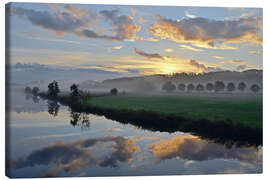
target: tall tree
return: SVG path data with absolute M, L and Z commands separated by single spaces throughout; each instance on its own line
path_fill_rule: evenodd
M 54 80 L 53 82 L 48 85 L 48 92 L 49 96 L 53 97 L 57 97 L 57 96 L 60 91 L 58 84 L 59 83 Z
M 77 99 L 79 96 L 79 92 L 78 85 L 74 84 L 73 84 L 70 86 L 71 96 L 73 99 Z

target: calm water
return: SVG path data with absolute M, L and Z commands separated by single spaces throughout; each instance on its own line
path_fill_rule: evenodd
M 7 127 L 7 175 L 11 177 L 33 177 L 98 176 L 144 175 L 201 174 L 232 173 L 258 173 L 262 172 L 262 147 L 229 147 L 199 138 L 188 133 L 178 132 L 174 133 L 156 132 L 140 129 L 132 125 L 123 124 L 113 121 L 102 116 L 72 112 L 69 108 L 53 102 L 28 97 L 24 94 L 12 89 L 10 103 L 7 104 L 6 116 L 8 116 Z

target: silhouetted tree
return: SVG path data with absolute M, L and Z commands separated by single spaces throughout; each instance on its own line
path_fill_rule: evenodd
M 37 95 L 40 90 L 38 87 L 33 87 L 32 92 L 32 94 Z
M 222 81 L 216 81 L 215 84 L 214 88 L 216 92 L 224 91 L 225 85 Z
M 70 94 L 72 99 L 76 99 L 80 96 L 79 95 L 78 85 L 74 84 L 73 83 L 70 87 L 71 94 L 70 92 Z
M 235 86 L 231 81 L 230 83 L 228 83 L 227 88 L 228 92 L 229 90 L 230 92 L 235 90 Z
M 26 87 L 25 88 L 25 93 L 31 93 L 32 91 L 30 87 L 28 86 Z
M 243 91 L 245 90 L 246 86 L 247 85 L 243 82 L 240 82 L 238 85 L 238 90 Z
M 206 88 L 209 92 L 210 91 L 214 90 L 214 85 L 211 83 L 207 83 Z
M 196 88 L 197 91 L 204 91 L 204 86 L 202 84 L 198 84 Z
M 257 93 L 260 89 L 260 88 L 257 84 L 253 84 L 250 88 L 250 90 L 254 92 L 255 93 Z
M 187 88 L 189 92 L 190 91 L 193 91 L 195 88 L 196 87 L 192 84 L 188 84 Z
M 166 82 L 164 85 L 163 83 L 162 89 L 167 91 L 168 92 L 175 91 L 176 90 L 176 86 L 170 81 Z
M 118 92 L 117 88 L 113 88 L 110 90 L 110 94 L 113 95 L 117 95 L 118 93 Z
M 54 80 L 53 82 L 48 85 L 48 92 L 49 96 L 53 97 L 57 97 L 57 96 L 60 91 L 58 84 L 59 83 Z
M 186 85 L 184 84 L 179 84 L 178 86 L 178 90 L 183 91 L 185 91 Z
M 60 106 L 57 102 L 58 101 L 53 101 L 49 100 L 47 101 L 48 109 L 48 113 L 55 117 L 59 114 L 58 113 Z

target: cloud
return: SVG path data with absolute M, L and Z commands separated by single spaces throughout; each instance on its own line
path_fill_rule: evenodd
M 152 59 L 163 59 L 163 60 L 167 57 L 162 56 L 157 53 L 152 54 L 144 52 L 143 50 L 140 50 L 134 47 L 133 48 L 135 53 L 146 58 L 150 59 L 154 58 Z
M 134 17 L 136 14 L 136 9 L 132 8 L 130 8 L 131 13 Z
M 138 22 L 139 24 L 143 24 L 148 22 L 148 20 L 146 20 L 141 16 L 138 17 Z
M 162 18 L 162 17 L 151 25 L 148 30 L 150 33 L 163 39 L 168 39 L 176 42 L 183 43 L 190 43 L 198 45 L 207 48 L 215 47 L 219 44 L 234 43 L 246 42 L 262 44 L 262 17 L 255 17 L 241 18 L 234 20 L 218 20 L 198 17 L 194 18 L 183 18 L 180 20 L 175 21 L 170 19 Z
M 189 65 L 196 67 L 200 72 L 211 72 L 218 71 L 222 71 L 222 69 L 218 67 L 213 67 L 207 66 L 204 64 L 197 62 L 199 61 L 193 60 L 192 59 L 189 61 Z
M 179 47 L 193 51 L 200 52 L 204 51 L 204 50 L 192 47 L 193 46 L 185 45 L 179 45 Z
M 55 12 L 41 11 L 27 9 L 19 7 L 11 7 L 7 8 L 8 13 L 11 15 L 20 17 L 25 18 L 31 22 L 34 25 L 47 30 L 53 32 L 57 35 L 62 35 L 66 33 L 71 33 L 76 35 L 80 37 L 84 37 L 98 39 L 102 39 L 112 41 L 122 41 L 126 39 L 136 39 L 136 33 L 140 31 L 141 27 L 138 25 L 134 24 L 132 16 L 123 15 L 119 15 L 118 10 L 110 10 L 112 11 L 104 10 L 97 13 L 74 6 L 69 5 L 65 5 L 63 8 L 59 9 Z M 103 23 L 107 22 L 111 25 L 112 33 L 111 35 L 98 33 L 93 30 L 94 26 L 97 26 L 96 21 L 99 20 Z
M 155 142 L 147 147 L 151 154 L 160 160 L 172 159 L 178 157 L 184 160 L 188 160 L 189 164 L 190 162 L 194 163 L 194 161 L 204 161 L 216 159 L 236 159 L 243 162 L 255 163 L 262 162 L 262 154 L 261 156 L 262 148 L 257 149 L 252 147 L 248 148 L 242 148 L 236 147 L 226 148 L 225 146 L 218 144 L 206 141 L 194 136 L 177 136 L 179 137 L 174 137 L 170 139 L 160 140 L 162 141 Z
M 170 53 L 174 51 L 173 49 L 168 48 L 164 50 L 167 52 Z
M 220 56 L 211 56 L 217 59 L 224 59 L 224 57 Z
M 104 167 L 118 167 L 120 162 L 128 162 L 132 161 L 133 155 L 140 151 L 140 147 L 136 145 L 134 140 L 128 139 L 118 136 L 107 136 L 103 137 L 88 139 L 80 139 L 73 142 L 67 143 L 60 141 L 45 147 L 39 149 L 32 152 L 24 158 L 13 161 L 8 164 L 8 168 L 15 168 L 15 169 L 28 167 L 32 167 L 38 165 L 50 165 L 54 164 L 60 169 L 51 169 L 42 175 L 43 176 L 54 175 L 62 169 L 67 172 L 74 171 L 78 169 L 93 165 L 98 165 Z M 101 146 L 106 146 L 109 151 L 106 155 L 102 154 L 101 150 Z
M 196 18 L 196 16 L 191 14 L 187 11 L 185 11 L 185 16 L 187 16 L 189 18 Z
M 133 19 L 131 16 L 123 15 L 119 15 L 119 14 L 118 10 L 110 10 L 112 11 L 106 10 L 102 10 L 104 11 L 100 11 L 100 15 L 102 16 L 113 25 L 114 38 L 117 40 L 131 39 L 135 39 L 136 37 L 136 33 L 140 31 L 141 27 L 138 25 L 134 24 Z
M 144 41 L 153 42 L 157 42 L 161 40 L 151 37 L 146 38 L 142 37 L 136 37 L 136 40 L 139 41 Z M 134 39 L 134 41 L 135 41 L 135 40 Z
M 60 10 L 54 13 L 50 13 L 46 11 L 41 11 L 31 10 L 19 7 L 10 7 L 10 14 L 25 18 L 29 20 L 32 24 L 38 26 L 47 30 L 55 32 L 58 35 L 62 35 L 66 32 L 73 32 L 77 30 L 79 28 L 87 25 L 87 20 L 88 22 L 90 15 L 89 17 L 90 12 L 87 16 L 83 17 L 79 17 L 75 14 L 73 14 L 73 11 L 67 9 L 70 9 L 69 6 L 66 6 L 67 10 L 65 11 L 65 9 L 60 11 Z
M 114 50 L 119 50 L 123 48 L 123 46 L 110 46 L 109 49 Z
M 236 65 L 241 64 L 245 64 L 245 62 L 241 60 L 227 60 L 219 62 L 221 63 L 225 63 L 236 64 Z
M 249 51 L 249 54 L 255 54 L 253 55 L 258 54 L 262 53 L 262 49 L 260 49 L 253 51 Z
M 248 68 L 249 67 L 245 64 L 241 65 L 239 65 L 235 68 L 240 71 L 240 70 L 244 70 Z

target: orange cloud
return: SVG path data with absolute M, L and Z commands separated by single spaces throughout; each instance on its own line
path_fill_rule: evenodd
M 262 25 L 262 17 L 254 17 L 242 18 L 235 20 L 218 20 L 203 18 L 195 17 L 197 18 L 183 18 L 179 20 L 175 21 L 169 19 L 161 18 L 150 26 L 148 32 L 163 39 L 168 39 L 176 42 L 183 43 L 190 43 L 199 45 L 206 48 L 211 48 L 215 49 L 218 44 L 247 42 L 261 44 L 262 42 L 262 33 L 261 29 Z M 224 49 L 229 47 L 223 46 Z

